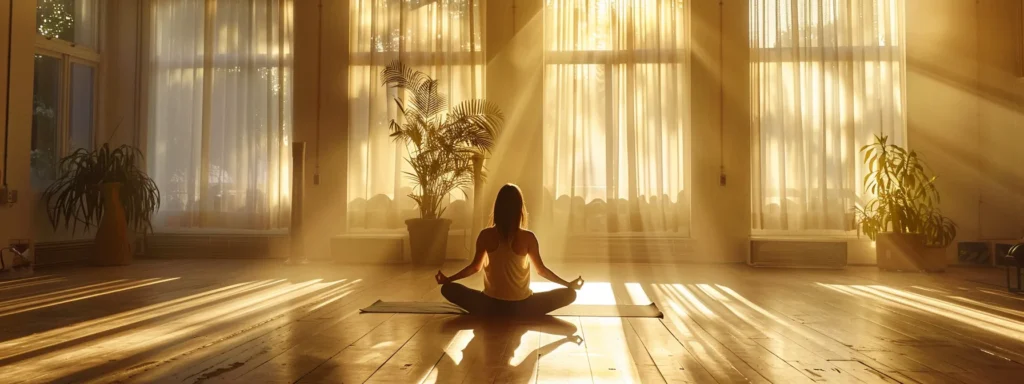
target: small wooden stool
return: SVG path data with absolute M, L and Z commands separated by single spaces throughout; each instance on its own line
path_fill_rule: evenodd
M 1019 243 L 1010 248 L 1004 258 L 1003 262 L 1006 266 L 1006 270 L 1007 288 L 1009 292 L 1017 293 L 1024 291 L 1021 284 L 1022 280 L 1022 267 L 1024 267 L 1024 243 Z M 1014 287 L 1011 283 L 1011 271 L 1016 277 L 1016 286 Z

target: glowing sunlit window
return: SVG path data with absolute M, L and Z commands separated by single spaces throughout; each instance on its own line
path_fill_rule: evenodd
M 544 182 L 555 220 L 565 220 L 557 225 L 576 233 L 644 232 L 649 233 L 687 234 L 689 230 L 689 197 L 686 190 L 687 151 L 686 132 L 689 120 L 689 26 L 688 1 L 678 0 L 663 1 L 653 0 L 619 1 L 547 0 L 544 9 L 545 58 L 544 79 Z
M 865 169 L 857 152 L 878 134 L 890 136 L 890 142 L 903 143 L 905 127 L 904 103 L 903 0 L 864 0 L 862 6 L 850 7 L 845 0 L 801 1 L 750 0 L 751 98 L 753 139 L 759 144 L 753 156 L 753 228 L 762 230 L 846 232 L 854 229 L 853 205 L 863 202 L 861 183 Z
M 150 0 L 148 106 L 148 172 L 160 188 L 163 198 L 154 226 L 165 228 L 183 228 L 279 229 L 290 225 L 292 105 L 293 32 L 294 0 L 211 1 L 193 0 Z
M 413 183 L 405 172 L 413 171 L 407 162 L 408 148 L 390 137 L 389 122 L 400 114 L 393 100 L 400 96 L 395 89 L 382 87 L 378 75 L 386 65 L 396 60 L 437 80 L 441 94 L 448 96 L 450 106 L 466 100 L 484 98 L 484 74 L 482 0 L 421 1 L 397 0 L 350 0 L 349 5 L 349 34 L 348 101 L 349 105 L 347 194 L 349 229 L 356 231 L 405 231 L 404 220 L 420 216 L 416 204 L 409 196 L 413 191 Z M 471 207 L 467 204 L 467 194 L 458 189 L 448 196 L 444 217 L 451 219 L 453 230 L 470 228 Z

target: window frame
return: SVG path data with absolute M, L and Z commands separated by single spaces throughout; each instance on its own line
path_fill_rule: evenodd
M 72 87 L 72 67 L 77 64 L 93 68 L 92 89 L 92 130 L 90 140 L 90 149 L 95 149 L 98 143 L 97 139 L 99 126 L 101 62 L 100 46 L 95 50 L 83 47 L 68 41 L 42 35 L 37 28 L 34 43 L 34 56 L 38 55 L 54 58 L 61 61 L 60 76 L 60 83 L 57 108 L 57 132 L 56 157 L 54 167 L 59 167 L 59 160 L 71 153 L 71 121 Z M 102 12 L 97 21 L 97 26 L 102 24 Z

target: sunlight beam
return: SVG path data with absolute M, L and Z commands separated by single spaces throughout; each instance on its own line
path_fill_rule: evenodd
M 985 308 L 1005 313 L 1011 315 L 1022 317 L 1024 317 L 1024 311 L 1015 310 L 985 303 L 974 300 L 968 298 L 957 296 L 948 296 L 949 298 Z
M 911 288 L 940 294 L 950 294 L 951 292 L 947 290 L 941 289 L 930 288 L 921 286 L 918 286 L 914 285 L 916 286 L 911 286 Z
M 984 321 L 1010 329 L 1017 329 L 1024 330 L 1024 322 L 1011 320 L 963 306 L 950 303 L 944 301 L 883 286 L 875 285 L 870 286 L 856 286 L 854 288 L 878 290 L 901 297 L 906 300 L 911 300 L 923 304 L 931 305 L 935 307 L 956 313 L 962 314 L 980 321 Z
M 43 280 L 38 280 L 23 282 L 19 284 L 11 285 L 0 286 L 0 291 L 8 290 L 12 290 L 22 288 L 33 286 L 41 285 L 58 282 L 66 281 L 66 279 L 61 277 L 62 278 L 53 277 L 55 278 L 51 278 Z
M 144 321 L 202 305 L 272 284 L 272 281 L 240 283 L 156 304 L 79 323 L 69 326 L 27 336 L 21 338 L 0 343 L 0 359 L 5 359 L 66 341 L 80 338 L 136 324 Z
M 88 362 L 96 362 L 95 351 L 111 351 L 116 350 L 120 353 L 137 353 L 154 348 L 177 348 L 181 346 L 180 341 L 202 338 L 210 338 L 211 342 L 252 330 L 254 326 L 237 320 L 258 316 L 262 321 L 256 324 L 262 324 L 279 317 L 293 310 L 308 306 L 311 299 L 295 300 L 333 286 L 337 282 L 323 283 L 321 279 L 277 287 L 270 292 L 254 293 L 243 299 L 237 299 L 178 318 L 171 322 L 156 323 L 115 336 L 91 341 L 82 347 L 71 350 L 55 350 L 6 367 L 5 374 L 21 375 L 35 381 L 49 381 L 54 378 L 72 375 L 92 367 Z M 79 364 L 68 365 L 67 361 L 75 361 Z M 271 313 L 261 313 L 270 309 Z M 32 373 L 40 376 L 31 377 Z
M 148 286 L 176 280 L 180 279 L 180 277 L 174 277 L 136 284 L 126 287 L 88 295 L 41 305 L 39 305 L 14 311 L 0 313 L 0 317 L 3 317 L 16 314 L 35 310 L 54 306 L 67 303 L 91 298 L 110 294 Z
M 632 304 L 637 305 L 647 305 L 653 303 L 653 302 L 648 296 L 642 287 L 640 283 L 634 282 L 625 282 L 625 288 L 630 299 Z
M 109 288 L 109 286 L 114 286 L 122 284 L 130 284 L 129 280 L 125 279 L 121 279 L 105 282 L 92 284 L 78 287 L 70 288 L 52 292 L 37 294 L 31 296 L 6 300 L 0 303 L 0 311 L 11 307 L 17 307 L 26 303 L 38 303 L 50 300 L 71 297 L 78 294 L 85 294 L 98 291 Z
M 1 287 L 13 284 L 18 284 L 27 282 L 35 280 L 39 280 L 49 278 L 56 278 L 56 276 L 50 275 L 44 275 L 40 276 L 36 276 L 18 279 L 7 281 L 0 281 L 0 287 Z
M 884 303 L 897 307 L 903 306 L 914 310 L 932 313 L 972 326 L 986 330 L 996 334 L 1013 338 L 1019 340 L 1024 341 L 1024 332 L 1020 331 L 1023 327 L 1008 328 L 984 321 L 980 321 L 976 319 L 958 313 L 955 308 L 960 306 L 950 305 L 955 309 L 952 311 L 932 306 L 922 303 L 916 303 L 901 296 L 863 286 L 856 286 L 848 287 L 837 285 L 817 283 L 820 285 L 835 290 L 844 292 Z
M 718 318 L 717 314 L 708 307 L 695 296 L 688 288 L 681 284 L 672 284 L 673 288 L 682 295 L 684 299 L 696 308 L 700 312 L 711 319 Z

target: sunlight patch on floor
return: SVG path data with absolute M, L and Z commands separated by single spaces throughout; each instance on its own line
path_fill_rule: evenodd
M 114 327 L 134 325 L 146 318 L 163 314 L 175 316 L 169 319 L 132 328 L 131 332 L 115 333 L 103 338 L 85 341 L 70 348 L 54 350 L 8 365 L 4 374 L 43 374 L 32 380 L 45 381 L 74 374 L 104 363 L 88 359 L 98 351 L 114 350 L 138 353 L 152 349 L 173 350 L 181 341 L 202 337 L 214 340 L 245 332 L 247 326 L 241 320 L 272 319 L 290 312 L 309 308 L 319 300 L 329 299 L 334 295 L 347 293 L 335 287 L 342 281 L 326 282 L 317 279 L 299 283 L 280 284 L 284 280 L 242 283 L 195 295 L 108 317 L 121 318 L 121 322 L 110 325 Z M 0 355 L 21 354 L 40 348 L 72 338 L 86 338 L 90 333 L 104 332 L 103 326 L 110 323 L 108 318 L 73 326 L 68 329 L 58 329 L 40 339 L 33 335 L 1 345 Z M 77 361 L 70 366 L 67 361 Z
M 0 282 L 0 291 L 9 290 L 13 290 L 27 287 L 66 281 L 66 279 L 62 277 L 48 276 L 41 276 L 37 277 L 32 277 L 4 282 Z
M 996 311 L 1019 317 L 1024 317 L 1024 311 L 1016 310 L 1002 307 L 995 305 L 985 303 L 974 300 L 968 298 L 957 296 L 947 296 L 951 299 L 971 304 L 977 306 Z
M 37 304 L 30 302 L 4 307 L 0 312 L 0 317 L 12 315 L 72 302 L 139 288 L 181 279 L 179 277 L 161 279 L 157 278 L 149 279 L 112 286 L 77 292 L 73 294 L 53 297 L 42 301 Z
M 465 329 L 463 330 L 459 330 L 453 338 L 444 349 L 444 350 L 451 358 L 455 365 L 461 364 L 463 357 L 463 351 L 473 339 L 475 336 L 473 329 Z
M 577 291 L 577 298 L 574 304 L 589 305 L 613 305 L 617 304 L 612 288 L 611 284 L 607 282 L 586 282 L 582 288 Z M 530 287 L 535 292 L 541 292 L 548 291 L 559 288 L 564 288 L 561 285 L 549 282 L 531 282 Z
M 627 293 L 631 302 L 628 304 L 639 305 L 647 305 L 653 303 L 653 302 L 644 290 L 640 283 L 632 282 L 626 282 L 625 286 Z
M 528 331 L 521 336 L 519 344 L 514 351 L 508 363 L 511 366 L 518 366 L 524 362 L 528 358 L 532 356 L 539 347 L 539 332 L 533 331 Z
M 843 293 L 869 299 L 892 306 L 908 308 L 941 316 L 1004 336 L 1019 340 L 1024 342 L 1024 322 L 1014 320 L 977 310 L 958 304 L 928 297 L 880 285 L 841 285 L 817 283 L 818 285 Z

